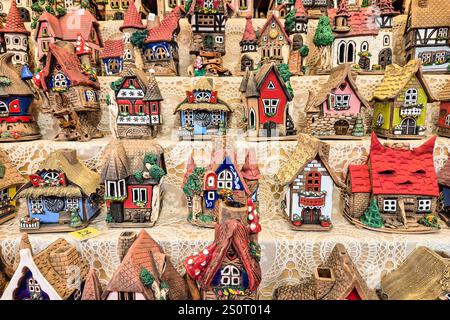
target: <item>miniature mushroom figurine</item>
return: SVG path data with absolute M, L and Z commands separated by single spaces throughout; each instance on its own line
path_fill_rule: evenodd
M 256 207 L 251 198 L 249 198 L 247 202 L 248 210 L 249 214 L 248 215 L 248 219 L 250 231 L 250 233 L 255 234 L 259 233 L 261 230 L 261 226 L 259 222 L 259 216 L 257 212 Z
M 215 250 L 216 244 L 213 243 L 201 251 L 185 259 L 184 264 L 186 268 L 188 274 L 192 279 L 197 280 L 201 279 L 203 273 L 210 261 L 212 256 L 213 251 Z

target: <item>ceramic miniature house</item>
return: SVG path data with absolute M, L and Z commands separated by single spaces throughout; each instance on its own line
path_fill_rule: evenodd
M 180 120 L 180 126 L 177 134 L 182 138 L 209 137 L 216 135 L 225 135 L 230 115 L 232 111 L 229 105 L 224 101 L 218 98 L 218 93 L 213 86 L 213 80 L 210 78 L 203 77 L 197 80 L 190 91 L 186 91 L 186 98 L 174 109 L 174 114 L 179 114 Z
M 440 170 L 437 175 L 440 194 L 437 203 L 437 208 L 436 208 L 439 213 L 440 218 L 448 225 L 450 225 L 450 161 L 447 160 L 445 164 Z
M 276 65 L 273 63 L 263 65 L 257 72 L 255 76 L 254 72 L 249 72 L 244 76 L 240 86 L 240 91 L 242 95 L 242 100 L 245 107 L 245 120 L 247 128 L 247 133 L 249 137 L 269 137 L 288 136 L 296 134 L 293 121 L 289 113 L 289 103 L 293 98 L 281 76 Z
M 381 288 L 380 293 L 381 299 L 386 300 L 448 300 L 450 289 L 450 283 L 447 276 L 450 271 L 450 257 L 443 252 L 437 252 L 421 246 L 416 248 L 397 269 L 392 271 L 381 278 Z
M 394 11 L 390 0 L 379 1 L 377 6 L 360 7 L 356 5 L 349 7 L 349 0 L 341 0 L 338 9 L 328 9 L 328 15 L 332 24 L 332 28 L 334 32 L 334 39 L 332 48 L 333 66 L 335 66 L 346 63 L 351 63 L 356 70 L 363 71 L 373 71 L 382 70 L 392 63 L 393 57 L 393 42 L 392 21 L 394 16 L 398 14 Z
M 50 154 L 46 160 L 42 163 L 37 171 L 29 176 L 29 181 L 17 191 L 17 196 L 26 200 L 28 207 L 27 216 L 20 219 L 20 229 L 31 233 L 71 231 L 85 227 L 91 219 L 97 215 L 100 209 L 99 182 L 99 175 L 83 164 L 77 156 L 76 150 L 62 149 Z
M 450 52 L 449 38 L 450 20 L 450 16 L 447 12 L 448 4 L 430 0 L 412 0 L 409 7 L 404 37 L 404 41 L 407 60 L 418 59 L 422 61 L 424 72 L 448 72 Z
M 158 145 L 143 141 L 129 140 L 125 143 L 117 141 L 111 143 L 108 147 L 102 168 L 101 177 L 101 181 L 105 186 L 105 199 L 108 210 L 106 220 L 110 227 L 150 227 L 155 224 L 159 216 L 162 196 L 161 189 L 162 178 L 166 173 L 163 149 Z
M 99 57 L 100 51 L 103 46 L 103 42 L 101 37 L 99 23 L 89 10 L 81 9 L 74 9 L 68 11 L 64 16 L 57 17 L 46 11 L 40 16 L 36 26 L 35 41 L 37 48 L 37 58 L 42 66 L 46 66 L 47 58 L 50 48 L 50 44 L 59 41 L 65 41 L 71 43 L 76 46 L 79 34 L 85 40 L 87 45 L 90 49 L 89 59 L 89 65 L 100 71 L 100 61 Z
M 332 251 L 324 263 L 315 268 L 313 275 L 298 285 L 290 285 L 282 286 L 276 289 L 274 295 L 274 300 L 379 300 L 374 290 L 370 290 L 355 265 L 343 244 L 338 243 L 334 247 Z
M 13 64 L 18 64 L 22 65 L 29 64 L 28 45 L 29 38 L 30 33 L 25 27 L 21 17 L 20 12 L 15 2 L 16 1 L 11 1 L 10 9 L 8 14 L 6 20 L 4 27 L 0 28 L 0 37 L 3 38 L 5 44 L 5 48 L 7 52 L 11 52 L 14 54 L 12 60 Z
M 248 69 L 251 71 L 255 70 L 258 66 L 260 62 L 260 54 L 258 50 L 257 39 L 255 31 L 253 25 L 251 16 L 246 16 L 246 23 L 242 39 L 240 42 L 241 58 L 240 66 L 239 71 L 244 72 Z
M 450 82 L 447 82 L 446 84 L 439 94 L 438 99 L 440 102 L 440 107 L 438 123 L 438 136 L 450 137 Z
M 41 136 L 36 121 L 31 113 L 31 109 L 35 96 L 30 81 L 32 74 L 26 65 L 22 66 L 22 71 L 19 73 L 18 67 L 13 65 L 14 55 L 11 51 L 0 55 L 0 81 L 2 84 L 0 87 L 0 141 L 7 141 L 30 140 L 39 139 Z
M 136 139 L 148 139 L 156 136 L 158 126 L 162 124 L 161 117 L 161 101 L 163 100 L 157 83 L 152 74 L 149 79 L 142 70 L 134 68 L 125 70 L 119 82 L 115 82 L 115 97 L 118 108 L 118 115 L 116 120 L 117 128 L 117 134 L 119 138 Z
M 291 228 L 295 230 L 317 230 L 319 231 L 331 229 L 332 225 L 331 217 L 333 200 L 333 193 L 335 186 L 340 186 L 340 182 L 336 175 L 328 163 L 325 150 L 325 146 L 318 140 L 303 134 L 299 136 L 297 147 L 293 153 L 289 156 L 289 160 L 281 169 L 277 176 L 280 185 L 284 187 L 283 213 L 286 215 L 291 224 Z
M 307 40 L 308 22 L 308 18 L 305 9 L 303 5 L 303 0 L 296 0 L 294 5 L 295 15 L 293 22 L 292 29 L 287 29 L 285 21 L 285 27 L 286 31 L 289 35 L 292 44 L 289 57 L 289 68 L 290 72 L 294 75 L 303 75 L 303 66 L 304 64 L 303 57 L 307 55 L 307 53 L 302 51 L 309 47 L 306 46 Z
M 17 188 L 21 186 L 26 183 L 26 181 L 12 163 L 5 151 L 0 150 L 0 224 L 5 222 L 15 217 L 16 201 L 14 198 Z
M 231 0 L 230 2 L 229 0 L 230 6 L 232 9 L 235 17 L 245 17 L 252 16 L 254 11 L 254 0 Z
M 0 300 L 79 300 L 81 296 L 81 291 L 88 272 L 88 266 L 75 246 L 71 245 L 65 239 L 61 238 L 51 244 L 45 249 L 38 254 L 33 256 L 30 249 L 20 249 L 20 261 L 16 270 L 2 296 Z
M 118 75 L 122 72 L 123 68 L 123 63 L 124 43 L 122 39 L 115 40 L 106 40 L 104 43 L 104 47 L 102 51 L 99 56 L 101 60 L 102 66 L 102 74 L 107 75 Z
M 366 100 L 359 92 L 352 73 L 350 64 L 344 64 L 332 69 L 327 82 L 323 84 L 318 93 L 314 95 L 310 95 L 307 105 L 305 109 L 307 121 L 306 131 L 314 136 L 321 137 L 343 138 L 354 137 L 356 138 L 364 136 L 365 130 L 362 117 L 363 112 L 363 108 L 369 108 L 369 104 Z
M 422 73 L 421 60 L 411 60 L 403 67 L 393 64 L 387 67 L 383 81 L 374 91 L 372 100 L 373 104 L 373 118 L 372 127 L 374 132 L 379 136 L 389 138 L 403 139 L 424 137 L 426 129 L 426 121 L 427 103 L 435 100 Z
M 246 205 L 250 198 L 253 203 L 257 204 L 260 173 L 254 152 L 253 150 L 248 150 L 244 165 L 239 169 L 236 157 L 236 153 L 226 149 L 221 149 L 212 152 L 211 161 L 207 168 L 200 168 L 196 166 L 192 155 L 189 159 L 184 178 L 184 183 L 183 190 L 187 198 L 189 212 L 189 216 L 188 220 L 195 225 L 207 227 L 213 227 L 216 220 L 219 215 L 219 203 L 227 199 Z M 202 186 L 197 189 L 196 186 Z
M 291 41 L 279 19 L 274 15 L 272 14 L 267 20 L 263 27 L 259 30 L 259 34 L 257 42 L 258 44 L 261 56 L 261 62 L 262 64 L 274 62 L 277 63 L 288 63 L 291 45 Z
M 161 24 L 149 29 L 148 34 L 144 42 L 143 54 L 144 60 L 144 69 L 154 71 L 155 75 L 162 75 L 173 76 L 178 75 L 178 45 L 176 41 L 176 37 L 180 30 L 179 21 L 181 17 L 182 11 L 181 7 L 175 7 L 161 22 Z
M 192 297 L 196 296 L 204 300 L 253 300 L 257 299 L 257 290 L 261 280 L 261 270 L 259 264 L 259 245 L 251 240 L 247 228 L 241 221 L 234 219 L 221 221 L 216 227 L 214 242 L 202 251 L 194 255 L 187 258 L 184 262 L 188 279 L 188 283 L 194 283 L 190 288 Z
M 433 215 L 436 211 L 436 200 L 439 195 L 439 190 L 433 160 L 433 151 L 436 137 L 431 138 L 420 146 L 413 149 L 387 146 L 383 146 L 374 134 L 372 136 L 369 157 L 366 164 L 349 166 L 344 195 L 344 214 L 353 223 L 374 230 L 386 232 L 399 232 L 403 233 L 410 232 L 432 232 L 438 229 L 437 218 Z
M 49 43 L 49 51 L 47 55 L 47 60 L 45 68 L 34 77 L 36 86 L 41 89 L 47 101 L 43 105 L 41 110 L 45 113 L 50 113 L 58 123 L 61 131 L 55 137 L 56 140 L 68 140 L 87 141 L 93 138 L 98 138 L 103 136 L 96 126 L 99 120 L 100 105 L 99 102 L 99 91 L 100 87 L 96 74 L 91 72 L 88 66 L 81 65 L 75 53 L 74 47 L 68 42 Z
M 102 300 L 187 300 L 189 297 L 186 282 L 173 266 L 169 258 L 164 252 L 158 244 L 145 230 L 141 230 L 137 238 L 128 250 L 117 270 L 113 274 L 111 279 L 102 295 Z

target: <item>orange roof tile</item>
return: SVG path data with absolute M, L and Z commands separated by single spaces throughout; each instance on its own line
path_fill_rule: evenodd
M 6 18 L 6 22 L 4 28 L 0 29 L 0 33 L 19 33 L 23 34 L 30 35 L 30 31 L 27 30 L 23 22 L 19 11 L 14 0 L 12 0 L 9 12 Z
M 122 25 L 119 29 L 121 31 L 125 28 L 145 29 L 145 26 L 143 25 L 141 17 L 139 13 L 133 0 L 129 0 L 129 5 L 124 17 L 124 21 Z

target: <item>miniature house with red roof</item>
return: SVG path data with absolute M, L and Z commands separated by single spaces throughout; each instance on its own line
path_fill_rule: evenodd
M 256 33 L 253 26 L 252 19 L 251 15 L 246 17 L 246 23 L 242 39 L 240 42 L 241 56 L 240 64 L 239 69 L 240 72 L 244 72 L 248 69 L 251 71 L 255 70 L 258 66 L 260 62 L 260 54 L 258 50 L 257 40 Z
M 148 78 L 142 70 L 136 68 L 132 68 L 124 71 L 119 83 L 115 81 L 115 97 L 118 108 L 118 115 L 116 119 L 118 137 L 126 139 L 149 139 L 156 136 L 158 127 L 161 123 L 161 102 L 163 98 L 161 94 L 157 83 L 153 75 Z
M 350 165 L 348 172 L 344 194 L 344 214 L 353 223 L 376 230 L 394 232 L 426 232 L 432 229 L 433 214 L 436 210 L 436 200 L 439 195 L 439 191 L 433 159 L 433 152 L 436 137 L 433 137 L 421 145 L 413 149 L 387 146 L 382 145 L 374 133 L 372 136 L 369 157 L 365 165 Z M 381 220 L 375 225 L 376 219 Z
M 118 75 L 122 72 L 123 68 L 123 63 L 124 43 L 122 39 L 114 40 L 115 39 L 110 39 L 105 41 L 103 49 L 99 56 L 102 62 L 102 74 L 107 75 Z
M 247 126 L 247 133 L 249 137 L 271 137 L 295 135 L 296 131 L 288 109 L 289 103 L 293 98 L 281 76 L 275 63 L 265 64 L 255 73 L 248 71 L 246 75 L 244 76 L 240 86 L 240 90 L 242 94 L 242 100 L 245 107 L 245 119 Z
M 99 29 L 99 23 L 89 10 L 81 9 L 74 9 L 69 11 L 63 16 L 57 17 L 45 11 L 39 18 L 36 28 L 35 39 L 37 46 L 37 58 L 43 67 L 46 63 L 46 57 L 49 51 L 50 44 L 59 41 L 66 41 L 72 43 L 75 47 L 79 34 L 86 42 L 87 46 L 91 49 L 90 56 L 90 63 L 92 67 L 100 67 L 100 61 L 99 56 L 103 43 Z
M 188 279 L 188 283 L 193 283 L 189 286 L 192 296 L 199 296 L 204 300 L 252 300 L 257 299 L 257 290 L 261 281 L 261 269 L 259 265 L 260 250 L 258 243 L 251 240 L 248 228 L 245 224 L 238 220 L 234 219 L 219 221 L 216 226 L 214 242 L 202 251 L 187 258 L 184 262 Z
M 45 68 L 34 77 L 35 83 L 43 92 L 48 102 L 43 105 L 42 111 L 53 115 L 59 123 L 61 129 L 55 138 L 58 140 L 70 140 L 87 141 L 93 138 L 103 137 L 95 126 L 92 117 L 97 118 L 100 107 L 99 102 L 99 85 L 95 73 L 90 73 L 87 65 L 81 65 L 79 60 L 75 52 L 75 48 L 68 42 L 60 41 L 56 43 L 50 43 Z M 82 125 L 82 119 L 89 119 L 93 121 L 85 121 Z
M 19 64 L 24 65 L 29 63 L 28 50 L 28 38 L 30 33 L 25 27 L 15 1 L 11 1 L 10 9 L 6 19 L 6 22 L 3 28 L 0 29 L 0 37 L 4 39 L 5 44 L 5 48 L 7 52 L 12 52 L 14 55 L 12 59 L 13 64 Z
M 306 132 L 319 138 L 330 137 L 334 139 L 354 137 L 356 138 L 364 136 L 365 130 L 363 122 L 363 108 L 369 108 L 369 105 L 365 98 L 359 93 L 351 68 L 350 64 L 343 64 L 332 69 L 327 82 L 323 84 L 318 93 L 314 95 L 310 94 L 308 102 L 305 108 L 307 121 Z
M 348 0 L 341 0 L 337 9 L 333 8 L 327 10 L 334 33 L 334 39 L 332 47 L 333 67 L 346 63 L 350 63 L 355 65 L 355 69 L 363 71 L 372 71 L 385 69 L 387 65 L 392 64 L 393 54 L 393 42 L 392 21 L 394 16 L 398 14 L 394 11 L 390 0 L 384 1 L 380 1 L 378 5 L 366 7 L 360 7 L 356 5 L 349 7 Z
M 267 18 L 266 22 L 263 27 L 259 30 L 259 34 L 257 42 L 258 44 L 261 56 L 261 62 L 263 64 L 272 62 L 279 63 L 288 63 L 290 51 L 291 44 L 291 40 L 285 30 L 279 19 L 273 14 Z
M 192 155 L 189 160 L 185 175 L 183 190 L 187 198 L 189 213 L 189 221 L 196 225 L 207 226 L 213 226 L 218 214 L 220 201 L 225 199 L 230 199 L 242 204 L 247 204 L 247 200 L 251 199 L 253 204 L 257 204 L 258 198 L 259 180 L 261 176 L 256 158 L 253 150 L 248 150 L 244 164 L 240 170 L 237 162 L 236 153 L 226 149 L 221 149 L 212 152 L 211 161 L 207 168 L 197 168 Z M 207 220 L 202 218 L 206 216 L 211 217 L 207 223 L 201 223 Z
M 154 71 L 155 75 L 162 75 L 173 76 L 178 75 L 178 45 L 175 39 L 180 29 L 179 22 L 182 12 L 182 8 L 178 5 L 162 20 L 160 24 L 148 30 L 148 34 L 144 42 L 143 54 L 144 60 L 144 69 Z

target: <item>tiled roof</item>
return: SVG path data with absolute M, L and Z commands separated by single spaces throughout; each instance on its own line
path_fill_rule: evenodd
M 384 146 L 379 141 L 374 132 L 372 135 L 369 159 L 371 169 L 372 187 L 372 193 L 376 195 L 387 195 L 391 194 L 404 195 L 417 195 L 438 196 L 439 192 L 433 159 L 434 146 L 436 137 L 434 136 L 420 146 L 411 150 L 406 150 Z
M 53 15 L 46 11 L 42 13 L 38 20 L 38 27 L 41 22 L 47 22 L 50 26 L 53 33 L 53 36 L 56 38 L 62 39 L 62 33 L 59 21 L 57 17 Z M 38 34 L 36 31 L 35 35 L 35 39 L 37 38 Z M 39 27 L 36 29 L 39 30 Z
M 179 26 L 179 21 L 181 17 L 181 8 L 182 7 L 178 6 L 172 10 L 168 15 L 164 17 L 159 26 L 155 28 L 149 30 L 145 43 L 149 43 L 153 42 L 164 41 L 168 42 L 173 41 L 174 34 L 178 32 Z
M 68 76 L 72 83 L 72 85 L 84 85 L 99 89 L 99 83 L 94 81 L 90 80 L 88 76 L 82 73 L 80 63 L 78 58 L 74 53 L 70 52 L 54 43 L 49 43 L 49 53 L 51 53 L 47 55 L 47 61 L 46 66 L 43 70 L 42 78 L 43 77 L 41 82 L 45 92 L 48 89 L 46 83 L 46 79 L 51 73 L 51 69 L 50 71 L 52 65 L 51 60 L 53 56 L 61 66 L 65 74 Z
M 348 24 L 351 29 L 347 32 L 335 32 L 334 36 L 338 38 L 347 37 L 357 36 L 378 35 L 378 29 L 376 25 L 374 11 L 374 7 L 366 7 L 364 8 L 360 8 L 356 11 L 348 11 Z M 327 9 L 329 19 L 331 24 L 334 26 L 335 16 L 339 14 L 335 8 Z
M 296 12 L 295 16 L 298 17 L 306 17 L 306 13 L 305 9 L 303 5 L 303 0 L 296 0 L 294 6 L 294 7 L 296 10 Z
M 122 40 L 108 40 L 104 42 L 104 47 L 99 56 L 102 59 L 111 58 L 122 57 L 122 56 L 124 49 L 124 44 Z
M 122 179 L 126 179 L 130 175 L 129 170 L 129 160 L 127 156 L 126 152 L 121 140 L 112 140 L 105 150 L 105 154 L 102 165 L 101 176 L 101 181 L 107 180 L 114 181 L 118 181 Z
M 85 284 L 84 286 L 82 295 L 81 300 L 101 300 L 101 296 L 102 290 L 101 285 L 96 273 L 95 269 L 91 268 L 86 278 Z
M 19 33 L 23 34 L 30 35 L 30 32 L 26 29 L 21 17 L 20 13 L 18 9 L 14 0 L 9 1 L 11 4 L 9 12 L 6 18 L 6 22 L 4 28 L 0 29 L 0 33 Z
M 326 83 L 323 84 L 319 92 L 314 95 L 310 95 L 309 100 L 305 109 L 305 112 L 319 112 L 323 103 L 325 102 L 331 92 L 337 88 L 343 81 L 347 81 L 350 86 L 357 96 L 361 103 L 365 107 L 369 107 L 369 105 L 365 98 L 360 94 L 356 85 L 355 80 L 352 75 L 351 64 L 343 64 L 336 67 L 331 70 L 330 75 Z
M 62 34 L 62 40 L 69 41 L 75 41 L 79 33 L 81 34 L 84 39 L 91 39 L 90 35 L 92 28 L 98 28 L 99 24 L 96 19 L 89 10 L 79 9 L 68 11 L 65 15 L 59 18 L 59 23 Z
M 410 8 L 408 13 L 411 17 L 411 28 L 445 27 L 450 26 L 450 0 L 443 0 L 439 1 L 435 0 L 411 0 Z
M 348 174 L 351 184 L 351 188 L 352 192 L 361 193 L 371 193 L 371 183 L 369 170 L 369 166 L 367 165 L 350 165 Z
M 137 9 L 135 4 L 133 0 L 129 0 L 129 5 L 124 17 L 124 21 L 122 25 L 119 29 L 121 31 L 125 28 L 145 29 L 145 26 L 143 25 L 141 17 L 139 12 Z
M 267 18 L 265 23 L 264 25 L 259 32 L 259 36 L 258 40 L 259 42 L 259 38 L 263 36 L 262 35 L 267 27 L 270 25 L 272 20 L 279 26 L 281 31 L 282 31 L 284 38 L 289 44 L 291 44 L 291 40 L 287 34 L 284 27 L 276 15 L 272 14 Z
M 383 80 L 378 87 L 377 86 L 373 93 L 373 98 L 379 100 L 392 99 L 396 97 L 404 88 L 411 78 L 415 75 L 420 82 L 428 97 L 428 101 L 435 100 L 422 73 L 421 60 L 410 60 L 406 65 L 402 67 L 398 65 L 394 64 L 388 65 L 386 68 Z
M 243 35 L 242 40 L 243 41 L 256 41 L 256 34 L 254 28 L 253 29 L 252 16 L 250 15 L 249 14 L 246 18 L 246 24 Z

